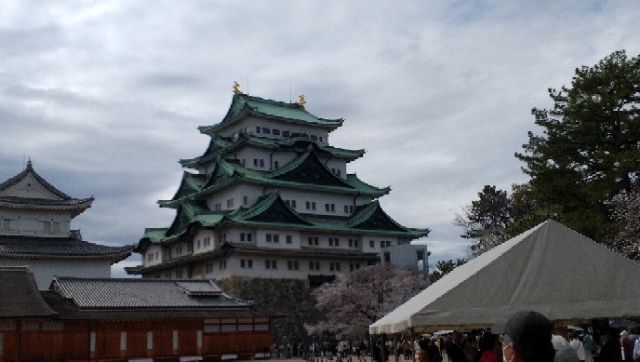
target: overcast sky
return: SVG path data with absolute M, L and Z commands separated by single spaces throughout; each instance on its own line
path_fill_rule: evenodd
M 156 200 L 170 198 L 178 187 L 182 171 L 177 160 L 201 155 L 209 139 L 197 131 L 197 126 L 215 124 L 225 115 L 232 97 L 231 84 L 236 79 L 247 94 L 286 101 L 304 93 L 309 111 L 323 118 L 345 118 L 344 126 L 331 134 L 330 143 L 341 148 L 367 149 L 364 157 L 350 164 L 348 170 L 375 186 L 392 186 L 392 192 L 380 200 L 387 213 L 406 226 L 431 228 L 431 235 L 424 240 L 432 250 L 433 260 L 465 256 L 469 242 L 459 237 L 461 231 L 452 221 L 487 183 L 506 189 L 527 179 L 513 155 L 527 140 L 527 130 L 534 130 L 531 107 L 550 107 L 547 88 L 570 84 L 575 66 L 592 65 L 615 50 L 626 49 L 629 57 L 640 53 L 640 7 L 636 1 L 230 1 L 116 1 L 42 2 L 17 0 L 0 2 L 0 180 L 20 173 L 29 157 L 38 173 L 73 197 L 96 197 L 93 207 L 75 219 L 73 227 L 80 228 L 86 240 L 115 245 L 137 243 L 145 227 L 168 227 L 174 215 L 170 210 L 157 208 Z M 121 265 L 138 263 L 137 256 L 114 267 L 115 275 L 122 276 Z

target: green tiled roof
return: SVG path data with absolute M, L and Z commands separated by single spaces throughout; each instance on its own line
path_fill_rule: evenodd
M 213 228 L 224 222 L 234 225 L 241 225 L 253 227 L 278 228 L 314 232 L 326 232 L 374 235 L 394 237 L 416 238 L 428 235 L 429 229 L 415 229 L 403 227 L 388 216 L 377 201 L 360 207 L 351 217 L 336 217 L 301 214 L 288 207 L 277 191 L 266 195 L 249 209 L 238 209 L 230 213 L 218 212 L 211 212 L 189 202 L 182 203 L 171 229 L 147 229 L 141 243 L 147 239 L 153 243 L 174 241 L 183 236 L 191 225 L 198 224 L 206 228 Z M 379 219 L 381 214 L 384 218 L 382 223 Z M 173 228 L 176 224 L 181 227 Z
M 181 183 L 178 190 L 174 195 L 171 200 L 177 200 L 188 196 L 201 190 L 205 185 L 207 181 L 207 176 L 203 174 L 195 174 L 184 172 Z M 170 206 L 167 201 L 161 200 L 157 202 L 162 206 Z
M 242 118 L 243 116 L 251 114 L 268 118 L 273 118 L 289 122 L 316 126 L 334 129 L 342 125 L 344 119 L 327 119 L 318 117 L 310 113 L 303 107 L 296 103 L 289 103 L 277 101 L 242 94 L 233 96 L 232 103 L 226 115 L 221 122 L 215 125 L 198 127 L 200 131 L 205 134 L 211 134 L 221 128 Z
M 278 170 L 267 172 L 247 169 L 236 163 L 229 162 L 222 159 L 218 159 L 216 170 L 203 190 L 193 196 L 200 197 L 240 181 L 268 186 L 284 188 L 313 190 L 343 194 L 367 195 L 373 197 L 378 197 L 388 193 L 391 188 L 377 188 L 359 180 L 355 174 L 349 174 L 346 179 L 333 175 L 321 162 L 305 162 L 312 158 L 318 159 L 311 149 Z M 327 177 L 331 177 L 336 181 L 331 184 L 318 184 L 302 180 L 296 181 L 291 177 L 287 178 L 287 173 L 294 173 L 298 167 L 306 166 L 310 164 L 315 164 L 324 169 L 316 172 L 328 173 Z
M 211 136 L 211 140 L 208 149 L 200 156 L 189 159 L 183 159 L 178 162 L 187 167 L 202 167 L 204 163 L 210 162 L 245 145 L 274 150 L 296 150 L 305 149 L 311 144 L 320 154 L 325 153 L 329 155 L 333 158 L 344 159 L 348 161 L 352 161 L 364 155 L 365 150 L 351 150 L 334 147 L 314 142 L 305 137 L 295 137 L 280 139 L 267 138 L 245 133 L 240 133 L 235 141 L 228 137 Z

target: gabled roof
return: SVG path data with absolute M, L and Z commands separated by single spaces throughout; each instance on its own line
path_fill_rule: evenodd
M 313 147 L 309 146 L 305 152 L 297 158 L 285 165 L 281 168 L 272 172 L 270 176 L 274 179 L 311 184 L 331 186 L 353 188 L 348 184 L 341 178 L 330 172 L 323 163 L 319 159 Z
M 0 238 L 0 256 L 7 258 L 25 258 L 29 259 L 40 258 L 72 258 L 95 259 L 108 259 L 112 264 L 121 261 L 130 255 L 134 248 L 132 245 L 116 247 L 101 245 L 92 243 L 73 237 L 42 237 L 2 235 Z
M 292 209 L 283 201 L 278 192 L 273 192 L 264 196 L 254 205 L 246 209 L 241 208 L 231 212 L 214 212 L 194 206 L 191 201 L 182 201 L 172 227 L 168 229 L 147 229 L 136 247 L 136 252 L 142 252 L 147 244 L 160 244 L 179 240 L 193 227 L 214 228 L 223 225 L 232 225 L 299 230 L 310 232 L 330 232 L 350 234 L 360 234 L 386 236 L 412 239 L 427 236 L 430 230 L 409 228 L 404 227 L 393 220 L 384 212 L 377 201 L 361 207 L 350 217 L 321 216 L 308 214 L 301 214 Z
M 40 293 L 33 274 L 25 267 L 0 267 L 0 306 L 0 318 L 49 317 L 56 315 L 56 312 L 49 307 L 45 302 Z
M 178 162 L 187 167 L 203 167 L 205 163 L 214 161 L 219 157 L 223 157 L 227 154 L 248 145 L 259 148 L 274 150 L 288 150 L 293 151 L 306 149 L 310 145 L 314 146 L 319 153 L 328 155 L 333 158 L 341 159 L 352 161 L 364 155 L 365 150 L 350 150 L 327 145 L 313 141 L 306 137 L 301 136 L 279 139 L 268 138 L 246 133 L 239 133 L 236 138 L 224 137 L 212 134 L 210 143 L 206 151 L 200 156 L 190 159 L 183 159 Z
M 35 171 L 31 162 L 29 160 L 26 167 L 22 172 L 0 184 L 0 207 L 14 208 L 25 209 L 23 208 L 36 209 L 65 210 L 71 211 L 74 217 L 86 209 L 90 207 L 94 197 L 79 199 L 73 198 L 56 188 L 48 182 Z M 35 197 L 26 197 L 23 192 L 17 193 L 13 192 L 13 187 L 19 184 L 30 176 L 48 195 L 34 194 Z M 27 183 L 27 188 L 36 190 L 35 186 Z
M 200 132 L 204 134 L 212 134 L 221 129 L 246 117 L 251 115 L 263 118 L 280 120 L 285 122 L 308 125 L 326 128 L 332 130 L 342 125 L 344 119 L 328 119 L 320 118 L 306 111 L 304 107 L 296 103 L 289 103 L 277 101 L 251 96 L 244 94 L 234 94 L 229 110 L 226 115 L 220 123 L 212 126 L 203 126 L 199 127 Z
M 171 200 L 177 200 L 184 197 L 188 196 L 194 193 L 199 192 L 203 188 L 207 181 L 207 176 L 204 174 L 195 174 L 184 171 L 180 186 L 174 195 Z M 163 205 L 161 202 L 161 206 Z
M 382 209 L 378 200 L 374 200 L 374 201 L 366 205 L 359 207 L 352 216 L 347 223 L 348 226 L 360 229 L 381 230 L 388 230 L 407 231 L 407 229 L 403 227 L 394 220 Z
M 312 225 L 293 210 L 284 202 L 277 191 L 264 196 L 252 207 L 246 210 L 239 209 L 235 212 L 230 214 L 228 217 L 235 221 L 265 222 L 270 223 L 298 224 L 305 225 Z
M 52 282 L 50 290 L 64 298 L 70 300 L 77 308 L 93 310 L 100 309 L 190 309 L 219 308 L 246 308 L 252 306 L 254 302 L 232 298 L 223 292 L 213 280 L 155 279 L 109 278 L 81 278 L 59 277 Z
M 241 181 L 278 188 L 283 188 L 313 190 L 343 194 L 352 194 L 378 197 L 388 193 L 390 188 L 378 188 L 359 180 L 355 174 L 350 174 L 344 179 L 334 175 L 319 160 L 311 146 L 304 153 L 281 168 L 273 171 L 260 171 L 247 169 L 235 162 L 231 162 L 219 158 L 215 170 L 211 175 L 204 189 L 193 196 L 200 197 Z

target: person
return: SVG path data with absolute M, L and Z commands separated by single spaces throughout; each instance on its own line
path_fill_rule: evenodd
M 452 340 L 450 344 L 446 348 L 446 352 L 448 356 L 450 362 L 466 362 L 466 358 L 464 352 L 464 337 L 461 332 L 454 331 Z
M 545 316 L 538 312 L 532 311 L 519 311 L 514 314 L 504 323 L 496 323 L 492 329 L 494 333 L 501 334 L 503 360 L 507 362 L 553 362 L 555 351 L 551 341 L 553 329 L 553 323 L 548 320 Z
M 418 340 L 417 346 L 415 354 L 415 360 L 418 362 L 428 362 L 430 361 L 428 351 L 429 344 L 428 340 L 422 338 Z
M 598 361 L 607 362 L 622 362 L 622 357 L 620 340 L 618 335 L 614 329 L 609 328 L 602 331 L 601 340 L 601 346 Z
M 583 345 L 579 338 L 579 334 L 576 332 L 572 332 L 570 335 L 570 340 L 569 344 L 570 348 L 571 348 L 576 351 L 576 354 L 580 362 L 585 362 L 585 350 Z
M 640 338 L 637 338 L 634 343 L 634 349 L 633 347 L 632 357 L 634 362 L 640 362 Z
M 625 361 L 632 361 L 633 350 L 635 341 L 633 337 L 629 335 L 628 331 L 624 330 L 621 334 L 621 343 L 625 359 Z
M 585 352 L 585 362 L 594 362 L 593 355 L 594 346 L 593 345 L 593 338 L 589 330 L 585 334 L 583 338 L 582 342 Z
M 437 341 L 438 341 L 437 337 L 434 337 L 430 339 L 428 349 L 429 358 L 430 362 L 442 362 L 442 357 L 441 352 L 438 346 Z
M 479 355 L 479 362 L 498 362 L 498 355 L 497 351 L 496 346 L 497 345 L 495 336 L 489 332 L 484 332 L 481 336 L 478 343 Z

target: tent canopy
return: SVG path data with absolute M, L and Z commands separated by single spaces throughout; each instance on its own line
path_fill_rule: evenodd
M 458 267 L 429 287 L 370 326 L 369 330 L 371 334 L 398 333 L 410 328 L 425 330 L 476 328 L 486 328 L 520 310 L 536 310 L 552 320 L 585 320 L 593 318 L 620 318 L 640 315 L 640 264 L 635 262 L 552 220 L 549 220 L 513 238 Z

